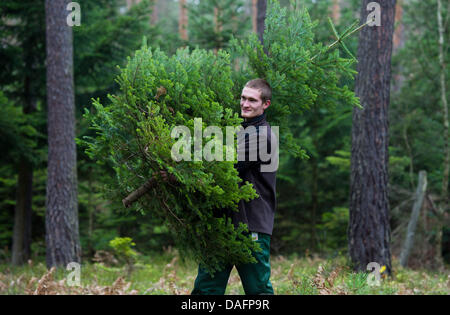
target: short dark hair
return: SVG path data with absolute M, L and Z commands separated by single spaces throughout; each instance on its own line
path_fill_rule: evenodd
M 259 90 L 261 94 L 261 99 L 264 104 L 267 100 L 271 100 L 272 94 L 272 90 L 270 84 L 264 79 L 258 78 L 250 81 L 246 83 L 245 87 Z

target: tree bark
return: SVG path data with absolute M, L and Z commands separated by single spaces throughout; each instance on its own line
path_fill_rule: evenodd
M 188 15 L 186 3 L 186 0 L 180 0 L 179 3 L 180 12 L 179 15 L 179 31 L 180 37 L 182 40 L 187 41 L 188 39 L 188 34 L 187 30 L 188 26 Z
M 131 193 L 125 198 L 121 201 L 126 208 L 130 206 L 153 188 L 155 187 L 157 182 L 155 177 L 152 177 L 146 182 L 136 190 Z
M 448 196 L 449 174 L 450 161 L 449 142 L 449 138 L 448 136 L 449 132 L 448 105 L 446 93 L 446 80 L 445 76 L 446 72 L 445 56 L 444 51 L 445 47 L 444 36 L 444 28 L 442 14 L 442 5 L 441 0 L 438 0 L 437 18 L 438 20 L 439 42 L 439 60 L 441 69 L 440 74 L 441 98 L 443 110 L 444 138 L 444 161 L 443 170 L 444 168 L 441 193 L 442 197 L 447 199 L 446 205 L 443 207 L 448 207 Z
M 353 113 L 352 144 L 350 189 L 350 217 L 348 230 L 349 252 L 355 271 L 366 271 L 367 264 L 374 262 L 386 266 L 387 272 L 391 274 L 390 234 L 388 192 L 388 113 L 390 90 L 392 42 L 396 0 L 387 0 L 379 3 L 381 7 L 381 26 L 364 27 L 360 33 L 358 53 L 358 74 L 356 80 L 356 93 L 364 109 L 354 108 Z M 365 24 L 369 13 L 366 9 L 371 0 L 364 0 L 361 12 L 361 24 Z
M 403 267 L 407 266 L 409 255 L 413 246 L 416 228 L 421 208 L 422 208 L 425 195 L 427 187 L 427 178 L 426 171 L 420 171 L 419 176 L 418 183 L 416 191 L 415 201 L 413 205 L 411 217 L 408 226 L 404 244 L 400 257 L 400 263 Z
M 265 24 L 266 13 L 267 7 L 267 0 L 258 0 L 257 5 L 257 31 L 258 37 L 261 43 L 262 45 L 263 43 L 263 39 Z
M 444 150 L 443 175 L 441 193 L 443 199 L 442 206 L 438 206 L 439 215 L 443 215 L 449 206 L 449 197 L 448 193 L 450 160 L 449 141 L 448 133 L 449 135 L 448 105 L 446 93 L 446 80 L 445 76 L 446 72 L 445 56 L 444 27 L 442 15 L 442 4 L 441 0 L 437 0 L 437 15 L 439 38 L 439 50 L 440 76 L 441 98 L 443 110 L 444 138 Z M 439 219 L 436 228 L 435 251 L 435 265 L 439 268 L 443 267 L 442 248 L 442 242 L 444 223 Z
M 19 164 L 18 185 L 14 218 L 12 257 L 11 263 L 16 266 L 21 265 L 30 258 L 31 227 L 32 196 L 32 182 L 33 172 L 31 163 L 24 158 L 22 158 Z
M 158 0 L 154 0 L 152 7 L 151 23 L 154 25 L 156 25 L 158 23 L 159 17 L 159 5 Z
M 317 246 L 316 220 L 317 214 L 317 210 L 319 201 L 318 190 L 318 162 L 316 158 L 312 157 L 310 162 L 312 166 L 312 189 L 311 196 L 312 200 L 311 213 L 311 241 L 310 250 L 315 253 Z M 316 145 L 316 143 L 313 144 Z
M 66 19 L 69 12 L 66 7 L 70 0 L 46 0 L 45 4 L 46 14 L 47 84 L 48 120 L 48 166 L 46 206 L 46 259 L 48 267 L 57 266 L 64 266 L 71 262 L 81 262 L 81 249 L 79 240 L 78 221 L 77 184 L 76 152 L 75 137 L 75 110 L 74 105 L 72 29 L 67 24 Z
M 333 0 L 332 11 L 332 18 L 335 24 L 338 24 L 340 21 L 341 15 L 340 4 L 341 0 Z
M 137 189 L 129 194 L 126 198 L 122 199 L 123 204 L 126 208 L 130 206 L 139 199 L 146 194 L 152 189 L 156 187 L 157 186 L 158 178 L 154 176 L 153 176 L 143 184 Z M 176 179 L 174 175 L 170 174 L 168 174 L 164 171 L 160 171 L 162 176 L 161 180 L 172 184 L 176 183 Z
M 217 54 L 218 50 L 221 48 L 222 44 L 222 39 L 220 38 L 221 34 L 223 28 L 221 20 L 221 11 L 219 7 L 215 5 L 214 10 L 214 30 L 216 38 L 216 44 L 214 48 L 214 53 Z
M 395 16 L 395 28 L 393 40 L 393 51 L 394 53 L 399 49 L 403 47 L 404 41 L 404 34 L 403 15 L 403 1 L 405 0 L 397 0 Z
M 403 20 L 403 0 L 397 0 L 396 6 L 395 19 L 395 27 L 393 39 L 393 54 L 395 55 L 404 45 L 405 40 L 405 36 Z M 403 85 L 405 78 L 403 74 L 403 65 L 399 64 L 394 76 L 394 80 L 392 86 L 392 92 L 396 92 L 400 91 Z M 411 188 L 414 189 L 414 187 Z
M 19 170 L 17 187 L 16 202 L 14 221 L 12 255 L 12 265 L 21 265 L 29 259 L 31 254 L 31 235 L 32 213 L 32 199 L 33 177 L 33 166 L 31 161 L 23 156 L 18 163 Z M 36 102 L 32 96 L 33 93 L 31 83 L 33 79 L 31 74 L 28 71 L 24 77 L 24 84 L 23 105 L 24 103 L 23 113 L 27 115 L 33 113 L 36 109 Z M 23 43 L 23 48 L 25 52 L 25 68 L 29 70 L 33 68 L 34 59 L 33 56 L 34 52 L 28 41 Z
M 252 0 L 252 29 L 254 33 L 257 33 L 257 12 L 258 14 L 257 6 L 258 0 Z

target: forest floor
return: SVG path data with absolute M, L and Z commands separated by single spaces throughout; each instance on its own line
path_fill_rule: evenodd
M 191 261 L 181 261 L 177 251 L 169 250 L 163 254 L 141 257 L 131 270 L 125 266 L 121 267 L 108 266 L 104 263 L 82 263 L 80 271 L 80 285 L 68 286 L 68 280 L 76 281 L 75 273 L 71 270 L 59 269 L 48 271 L 44 262 L 32 262 L 20 267 L 13 267 L 8 264 L 0 264 L 0 294 L 161 294 L 190 294 L 197 272 L 197 265 Z M 366 273 L 357 273 L 351 272 L 344 257 L 339 257 L 332 260 L 326 260 L 315 257 L 300 258 L 296 257 L 272 256 L 271 261 L 272 270 L 271 281 L 276 294 L 291 295 L 343 294 L 352 295 L 379 294 L 383 295 L 404 294 L 410 295 L 437 294 L 450 295 L 450 270 L 435 272 L 424 270 L 414 270 L 401 268 L 396 260 L 393 261 L 393 277 L 385 277 L 382 272 L 379 285 L 371 285 Z M 229 280 L 226 293 L 231 295 L 244 294 L 238 273 L 234 267 Z

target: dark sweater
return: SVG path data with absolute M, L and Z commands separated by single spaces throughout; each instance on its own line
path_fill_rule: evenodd
M 249 144 L 251 136 L 245 136 L 245 161 L 239 161 L 235 166 L 239 173 L 239 175 L 243 180 L 242 184 L 247 181 L 252 183 L 259 197 L 248 202 L 241 200 L 238 205 L 239 212 L 233 212 L 231 217 L 236 227 L 241 222 L 247 224 L 250 232 L 259 232 L 272 235 L 276 203 L 276 171 L 261 171 L 261 166 L 265 164 L 270 164 L 272 160 L 264 161 L 266 158 L 261 158 L 259 152 L 263 150 L 268 153 L 279 143 L 274 143 L 274 138 L 271 139 L 271 129 L 264 115 L 252 118 L 242 123 L 244 130 L 251 134 L 248 127 L 254 126 L 258 135 L 257 148 L 258 153 L 255 162 L 250 158 L 251 146 Z M 242 142 L 243 138 L 241 133 L 241 144 L 238 149 L 243 151 L 244 147 Z M 267 145 L 267 148 L 260 147 Z M 263 129 L 267 130 L 266 134 Z M 267 128 L 260 128 L 263 126 Z

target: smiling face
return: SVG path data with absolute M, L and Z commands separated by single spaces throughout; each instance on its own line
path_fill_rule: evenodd
M 244 88 L 241 95 L 240 105 L 241 107 L 241 116 L 244 118 L 251 118 L 256 117 L 264 113 L 264 110 L 268 108 L 270 104 L 270 99 L 263 103 L 261 96 L 261 92 L 256 89 L 245 87 Z

